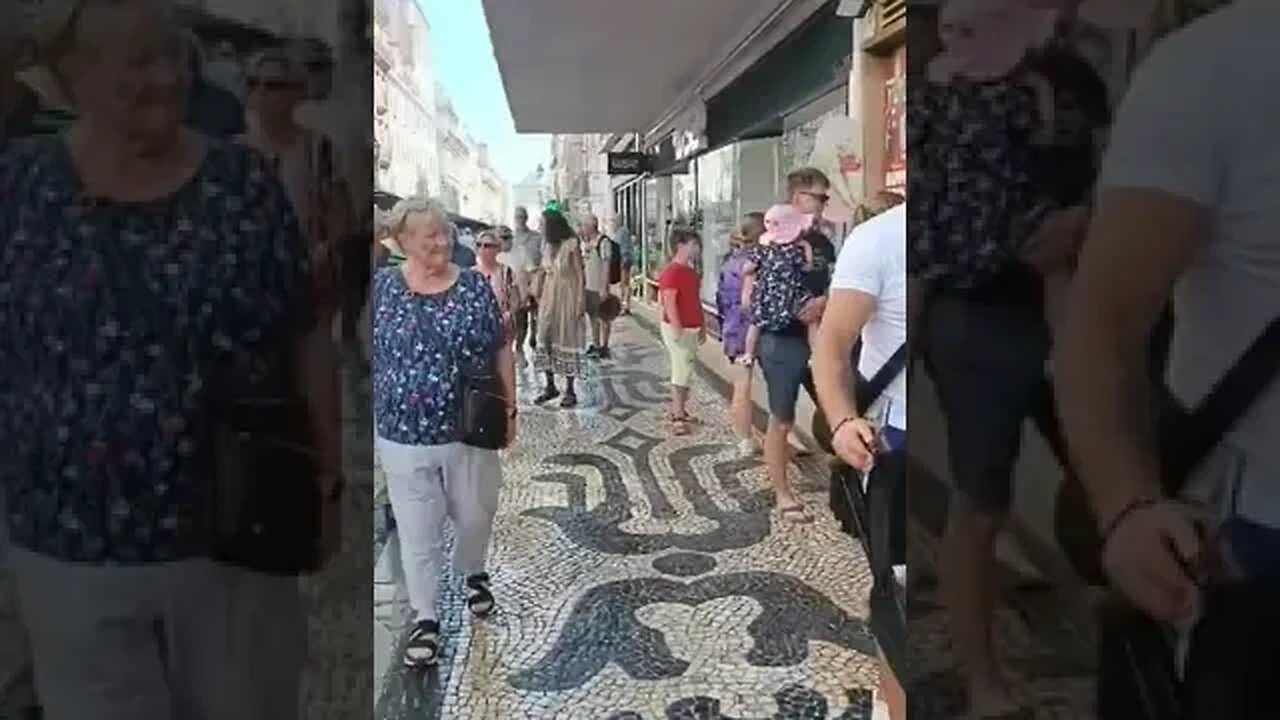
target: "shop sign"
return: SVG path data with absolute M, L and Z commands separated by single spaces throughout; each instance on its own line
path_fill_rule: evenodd
M 706 139 L 704 135 L 691 131 L 682 131 L 673 134 L 673 140 L 676 160 L 680 161 L 690 158 L 707 147 Z
M 624 152 L 609 152 L 607 158 L 607 170 L 609 175 L 634 175 L 643 174 L 650 171 L 652 167 L 652 159 L 650 155 L 640 152 L 622 151 Z

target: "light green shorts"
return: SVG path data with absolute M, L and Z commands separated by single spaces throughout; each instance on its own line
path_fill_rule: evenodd
M 671 370 L 671 384 L 677 387 L 688 388 L 691 382 L 698 345 L 698 332 L 694 330 L 685 330 L 679 333 L 669 324 L 664 323 L 661 328 L 663 340 L 668 352 Z

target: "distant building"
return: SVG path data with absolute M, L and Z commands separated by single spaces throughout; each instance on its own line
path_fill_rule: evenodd
M 417 4 L 411 0 L 379 0 L 375 6 L 374 41 L 375 183 L 378 189 L 402 196 L 418 194 L 438 194 L 441 190 L 441 165 L 435 140 L 437 129 L 436 109 L 437 103 L 429 25 Z
M 551 183 L 551 174 L 547 172 L 541 164 L 512 188 L 511 212 L 516 207 L 525 207 L 531 216 L 536 216 L 540 211 L 554 196 Z
M 608 228 L 612 220 L 614 203 L 607 167 L 606 145 L 610 134 L 567 134 L 552 136 L 552 154 L 551 191 L 553 196 L 562 200 L 568 211 L 577 218 L 587 214 L 597 215 L 602 228 Z

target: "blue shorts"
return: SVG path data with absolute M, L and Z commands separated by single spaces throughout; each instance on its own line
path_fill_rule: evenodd
M 1020 453 L 1023 428 L 1035 409 L 1049 347 L 1048 335 L 1041 312 L 1032 306 L 989 304 L 943 296 L 934 299 L 924 317 L 926 366 L 935 386 L 945 420 L 950 468 L 959 494 L 974 511 L 1002 516 L 1011 506 L 1015 464 Z
M 780 424 L 794 425 L 796 409 L 800 389 L 812 383 L 810 367 L 811 348 L 805 334 L 762 332 L 760 337 L 757 359 L 766 383 L 770 417 Z

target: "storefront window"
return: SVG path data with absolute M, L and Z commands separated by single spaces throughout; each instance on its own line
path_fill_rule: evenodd
M 738 146 L 732 145 L 710 152 L 697 160 L 697 180 L 698 206 L 701 212 L 702 256 L 701 268 L 702 272 L 701 299 L 708 304 L 714 304 L 721 261 L 729 250 L 730 238 L 736 225 L 739 212 L 735 180 L 738 172 Z
M 670 190 L 670 178 L 648 179 L 644 185 L 643 198 L 644 206 L 643 261 L 644 274 L 650 278 L 656 278 L 665 261 L 665 253 L 663 247 L 665 233 L 664 222 L 664 197 L 669 198 Z

